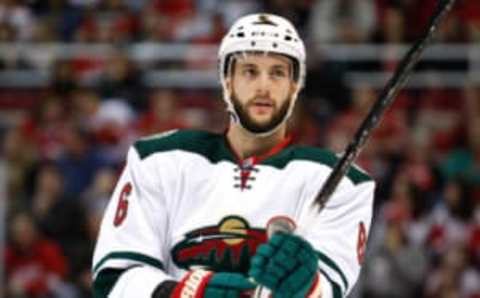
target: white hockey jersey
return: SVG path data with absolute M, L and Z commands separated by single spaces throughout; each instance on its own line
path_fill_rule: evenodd
M 164 134 L 139 140 L 129 150 L 126 166 L 119 180 L 103 219 L 93 261 L 94 288 L 96 297 L 130 297 L 149 298 L 157 285 L 167 279 L 180 280 L 187 270 L 197 266 L 211 270 L 247 273 L 249 261 L 257 246 L 266 240 L 265 225 L 274 216 L 287 216 L 298 225 L 297 233 L 309 241 L 317 251 L 324 298 L 346 296 L 357 280 L 365 251 L 365 246 L 372 218 L 374 183 L 364 172 L 352 167 L 320 214 L 312 206 L 312 202 L 338 158 L 332 153 L 318 148 L 280 144 L 265 157 L 253 157 L 242 161 L 238 160 L 229 148 L 224 135 L 195 131 L 174 131 Z

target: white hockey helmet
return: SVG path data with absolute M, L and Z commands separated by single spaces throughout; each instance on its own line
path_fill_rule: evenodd
M 293 25 L 289 21 L 282 17 L 276 15 L 260 13 L 248 15 L 241 18 L 234 23 L 229 31 L 222 40 L 218 53 L 220 81 L 224 90 L 224 100 L 227 105 L 227 110 L 230 114 L 233 120 L 245 128 L 242 124 L 232 102 L 225 83 L 230 70 L 231 60 L 234 54 L 249 52 L 262 52 L 280 54 L 286 56 L 292 60 L 293 64 L 293 79 L 297 82 L 298 86 L 297 90 L 292 96 L 292 101 L 287 113 L 282 121 L 273 129 L 269 131 L 260 133 L 253 133 L 257 135 L 268 135 L 274 132 L 284 122 L 290 117 L 298 94 L 304 85 L 306 73 L 306 54 L 304 44 Z

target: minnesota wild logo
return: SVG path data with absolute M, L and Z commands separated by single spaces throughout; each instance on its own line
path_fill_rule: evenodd
M 186 269 L 192 266 L 204 266 L 215 271 L 224 271 L 246 273 L 248 272 L 250 259 L 254 254 L 258 245 L 263 243 L 267 240 L 265 229 L 251 228 L 247 221 L 243 218 L 238 216 L 229 216 L 222 219 L 218 225 L 205 227 L 186 233 L 184 240 L 175 245 L 172 251 L 172 258 L 174 262 L 178 267 Z

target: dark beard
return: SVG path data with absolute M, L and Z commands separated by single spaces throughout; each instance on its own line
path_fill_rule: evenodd
M 239 118 L 239 120 L 242 126 L 249 131 L 256 134 L 268 132 L 272 130 L 278 126 L 285 118 L 289 108 L 291 100 L 291 98 L 285 101 L 275 113 L 272 118 L 268 123 L 262 124 L 256 123 L 249 115 L 246 107 L 241 105 L 237 97 L 234 92 L 232 92 L 231 99 L 235 110 Z

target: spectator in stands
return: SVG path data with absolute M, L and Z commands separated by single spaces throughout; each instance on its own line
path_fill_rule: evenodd
M 90 89 L 79 89 L 72 94 L 72 108 L 74 112 L 73 122 L 92 135 L 93 140 L 100 155 L 107 163 L 114 165 L 118 165 L 123 158 L 125 151 L 132 140 L 136 135 L 133 129 L 133 123 L 135 114 L 132 108 L 122 99 L 113 99 L 101 100 L 96 92 Z
M 52 43 L 58 41 L 60 38 L 59 33 L 55 27 L 55 24 L 52 19 L 38 19 L 35 24 L 32 35 L 32 42 L 37 43 Z M 35 53 L 39 56 L 45 57 L 45 55 L 50 53 Z M 41 62 L 45 63 L 45 61 L 38 61 L 39 65 Z
M 144 34 L 148 40 L 163 41 L 174 41 L 179 39 L 178 32 L 184 24 L 188 24 L 191 18 L 195 16 L 195 5 L 193 0 L 152 0 L 144 9 L 141 19 L 143 22 L 142 26 Z
M 94 90 L 86 88 L 77 88 L 72 94 L 71 98 L 72 118 L 72 122 L 76 125 L 80 126 L 92 133 L 95 134 L 98 126 L 97 122 L 98 114 L 101 104 L 101 100 L 98 94 Z
M 385 208 L 381 217 L 384 222 L 376 222 L 375 231 L 381 234 L 375 236 L 381 240 L 378 247 L 371 246 L 371 254 L 369 259 L 365 266 L 364 287 L 364 297 L 375 298 L 390 298 L 421 297 L 423 282 L 426 276 L 427 264 L 427 259 L 425 254 L 420 247 L 410 243 L 408 231 L 408 212 L 402 212 L 402 208 L 390 204 L 389 208 Z
M 137 19 L 136 14 L 129 10 L 123 1 L 119 0 L 109 0 L 107 1 L 103 1 L 99 6 L 99 12 L 94 15 L 91 19 L 93 23 L 96 34 L 96 42 L 103 43 L 110 43 L 120 45 L 125 45 L 129 42 L 133 42 L 137 29 Z
M 227 29 L 224 24 L 225 24 L 223 17 L 220 13 L 216 13 L 211 15 L 203 15 L 197 14 L 188 21 L 184 23 L 181 27 L 181 29 L 177 30 L 177 39 L 180 41 L 184 41 L 188 40 L 194 43 L 201 44 L 218 44 L 221 40 L 225 34 Z
M 1 151 L 6 164 L 7 174 L 6 189 L 8 200 L 9 198 L 8 204 L 11 211 L 26 206 L 21 206 L 26 203 L 27 191 L 26 186 L 29 174 L 36 160 L 37 151 L 28 138 L 17 129 L 13 128 L 8 128 L 3 139 L 2 149 Z
M 154 9 L 163 14 L 173 17 L 180 17 L 189 15 L 195 10 L 195 5 L 194 1 L 190 0 L 179 0 L 181 1 L 173 0 L 153 0 L 152 3 Z
M 78 8 L 92 8 L 97 6 L 100 4 L 102 0 L 90 0 L 86 1 L 82 0 L 68 0 L 67 2 L 72 6 Z
M 140 38 L 145 41 L 156 42 L 164 42 L 172 39 L 172 28 L 168 27 L 168 22 L 166 18 L 161 16 L 157 11 L 151 8 L 152 4 L 146 5 L 142 12 L 140 18 L 139 31 Z
M 62 155 L 58 158 L 56 162 L 64 179 L 65 192 L 67 196 L 74 198 L 82 194 L 92 182 L 96 172 L 106 164 L 105 160 L 102 160 L 100 153 L 92 144 L 92 136 L 88 132 L 81 128 L 70 125 L 67 125 L 64 135 L 65 146 L 65 150 Z
M 427 247 L 433 259 L 443 255 L 452 247 L 457 244 L 466 244 L 468 237 L 468 230 L 467 228 L 472 216 L 472 202 L 467 187 L 461 182 L 453 180 L 449 180 L 437 199 L 437 204 L 430 213 L 430 216 L 424 219 L 430 223 L 430 229 L 426 240 Z
M 7 296 L 18 298 L 23 297 L 42 298 L 44 297 L 65 298 L 71 297 L 64 281 L 68 268 L 68 264 L 59 246 L 54 240 L 50 240 L 44 237 L 39 231 L 31 215 L 25 212 L 21 212 L 12 216 L 12 220 L 10 226 L 11 239 L 7 245 L 4 258 L 4 262 L 6 270 L 7 286 Z
M 385 0 L 376 0 L 377 14 L 380 21 L 377 27 L 381 30 L 385 29 L 388 34 L 384 37 L 391 37 L 386 39 L 379 39 L 392 43 L 399 43 L 399 38 L 389 39 L 393 37 L 402 37 L 402 40 L 411 42 L 419 38 L 424 31 L 432 15 L 438 4 L 436 0 L 411 1 Z M 461 31 L 463 31 L 461 22 L 463 17 L 458 17 L 458 12 L 463 5 L 462 0 L 458 3 L 456 3 L 455 8 L 439 29 L 440 33 L 437 33 L 437 39 L 445 41 L 460 38 Z M 395 27 L 397 27 L 399 32 L 395 33 Z M 464 1 L 467 3 L 472 1 Z
M 0 2 L 0 22 L 8 24 L 14 28 L 15 39 L 21 41 L 28 41 L 31 39 L 35 20 L 33 15 L 29 7 L 24 4 L 22 0 L 4 0 Z
M 93 253 L 96 240 L 100 229 L 100 225 L 104 211 L 104 209 L 98 207 L 91 207 L 88 209 L 87 216 L 86 228 L 88 236 L 87 240 L 81 245 L 83 254 L 79 256 L 76 261 L 76 270 L 75 283 L 77 287 L 77 298 L 89 298 L 93 297 L 92 284 L 91 257 Z
M 71 61 L 63 60 L 55 60 L 52 71 L 52 78 L 51 87 L 54 92 L 60 96 L 69 96 L 77 87 L 77 81 L 75 77 L 73 66 Z
M 35 186 L 32 201 L 32 208 L 35 218 L 44 234 L 50 238 L 57 240 L 63 251 L 70 260 L 74 261 L 80 253 L 79 248 L 86 238 L 85 223 L 85 214 L 83 204 L 77 200 L 71 199 L 65 196 L 63 184 L 63 179 L 59 170 L 53 163 L 45 163 L 40 166 L 35 181 Z
M 0 58 L 0 70 L 10 70 L 23 69 L 27 69 L 31 68 L 28 57 L 24 57 L 24 55 L 19 54 L 19 51 L 4 51 Z M 5 43 L 12 43 L 18 41 L 18 38 L 16 34 L 16 28 L 11 24 L 2 20 L 1 12 L 1 5 L 0 7 L 0 42 Z
M 436 176 L 434 154 L 434 149 L 430 141 L 421 135 L 419 136 L 409 135 L 401 150 L 397 151 L 397 157 L 401 158 L 401 163 L 398 167 L 398 171 L 403 173 L 408 177 L 408 181 L 420 197 L 424 206 L 432 207 L 433 203 L 433 195 L 438 189 L 439 184 Z
M 124 5 L 125 5 L 131 10 L 136 11 L 134 12 L 139 12 L 143 7 L 147 6 L 147 3 L 151 1 L 149 0 L 123 0 Z
M 468 33 L 468 41 L 472 42 L 476 42 L 480 41 L 480 3 L 477 1 L 463 1 L 460 13 L 460 20 L 464 20 L 466 29 Z
M 95 119 L 95 143 L 100 155 L 101 159 L 109 165 L 114 166 L 119 166 L 123 163 L 123 159 L 129 147 L 136 137 L 136 133 L 133 128 L 133 124 L 136 116 L 134 111 L 126 102 L 121 99 L 113 99 L 102 101 Z
M 433 270 L 427 277 L 426 281 L 424 297 L 429 298 L 446 297 L 444 298 L 455 297 L 476 297 L 474 296 L 466 296 L 462 295 L 462 281 L 466 268 L 467 257 L 463 246 L 458 244 L 453 246 L 441 256 L 440 265 Z
M 105 67 L 99 83 L 99 94 L 102 99 L 107 99 L 111 98 L 122 99 L 137 110 L 142 110 L 145 106 L 145 92 L 140 81 L 141 76 L 137 72 L 134 66 L 131 62 L 127 53 L 126 52 L 116 51 L 110 55 L 105 63 Z
M 479 157 L 480 145 L 475 145 L 477 146 L 471 149 L 465 148 L 460 148 L 456 150 L 451 151 L 450 153 L 442 163 L 442 169 L 445 179 L 461 179 L 472 185 L 480 185 L 480 159 Z
M 15 35 L 14 28 L 10 25 L 8 23 L 0 22 L 0 41 L 3 42 L 13 42 L 15 39 Z M 1 63 L 4 64 L 5 64 L 5 62 Z M 2 67 L 6 67 L 4 66 L 2 65 Z
M 433 88 L 424 92 L 420 98 L 417 107 L 417 114 L 415 122 L 415 129 L 420 129 L 425 133 L 424 137 L 430 141 L 436 152 L 435 159 L 443 159 L 446 153 L 460 146 L 463 146 L 463 139 L 464 141 L 468 122 L 464 122 L 466 110 L 465 101 L 462 93 L 457 90 L 448 88 L 438 88 Z
M 211 15 L 219 14 L 224 21 L 225 22 L 223 26 L 227 28 L 231 26 L 235 20 L 244 15 L 264 10 L 265 11 L 269 10 L 265 7 L 261 7 L 268 1 L 246 0 L 239 1 L 233 0 L 197 0 L 195 4 L 197 13 L 205 15 Z
M 398 1 L 387 1 L 389 5 L 386 5 L 379 15 L 378 25 L 372 39 L 373 42 L 383 44 L 400 45 L 406 43 L 407 39 L 406 17 L 404 11 Z M 378 62 L 380 63 L 379 68 L 383 71 L 394 71 L 398 65 L 399 61 L 398 58 L 398 51 L 392 47 L 381 52 L 386 58 Z
M 467 119 L 467 141 L 463 144 L 451 151 L 442 163 L 442 170 L 446 179 L 461 179 L 473 186 L 480 186 L 480 88 L 470 86 L 465 89 L 465 117 L 462 118 L 461 122 L 464 123 Z
M 63 151 L 63 140 L 65 128 L 65 122 L 68 121 L 68 114 L 66 110 L 65 104 L 63 99 L 54 95 L 48 96 L 44 98 L 40 98 L 38 106 L 33 108 L 31 112 L 31 116 L 25 119 L 20 126 L 21 133 L 30 140 L 38 151 L 40 160 L 50 160 L 57 159 Z
M 83 12 L 82 16 L 78 22 L 77 26 L 67 25 L 67 27 L 72 27 L 71 29 L 73 32 L 70 40 L 80 43 L 92 43 L 97 41 L 97 25 L 95 21 L 95 16 L 92 11 L 87 10 Z
M 480 280 L 480 232 L 480 201 L 478 195 L 476 201 L 476 206 L 474 210 L 474 214 L 473 221 L 471 224 L 470 233 L 467 245 L 469 260 L 470 260 L 469 267 L 465 272 L 465 276 L 462 287 L 465 291 L 468 297 L 480 297 L 480 283 L 477 282 Z M 478 296 L 474 296 L 473 292 L 474 293 Z
M 378 31 L 375 40 L 387 44 L 401 44 L 405 43 L 407 38 L 406 36 L 405 15 L 403 10 L 397 5 L 388 5 L 385 9 L 383 13 L 383 17 L 379 20 L 380 26 L 377 27 Z
M 82 198 L 86 211 L 86 221 L 84 226 L 87 236 L 85 240 L 80 246 L 79 254 L 73 264 L 76 273 L 75 278 L 75 283 L 77 287 L 77 298 L 89 298 L 93 296 L 92 287 L 91 259 L 98 234 L 103 214 L 110 198 L 110 195 L 116 183 L 117 175 L 109 168 L 103 168 L 98 171 L 94 181 Z
M 164 132 L 169 130 L 185 128 L 187 126 L 183 119 L 181 114 L 178 95 L 177 97 L 173 90 L 163 89 L 153 90 L 150 96 L 149 105 L 149 109 L 139 117 L 137 127 L 140 135 L 147 135 Z
M 313 5 L 310 19 L 309 30 L 309 34 L 314 45 L 333 43 L 355 43 L 368 41 L 376 25 L 376 17 L 375 4 L 373 0 L 366 0 L 362 1 L 352 0 L 340 0 L 336 1 L 324 0 L 318 0 Z

